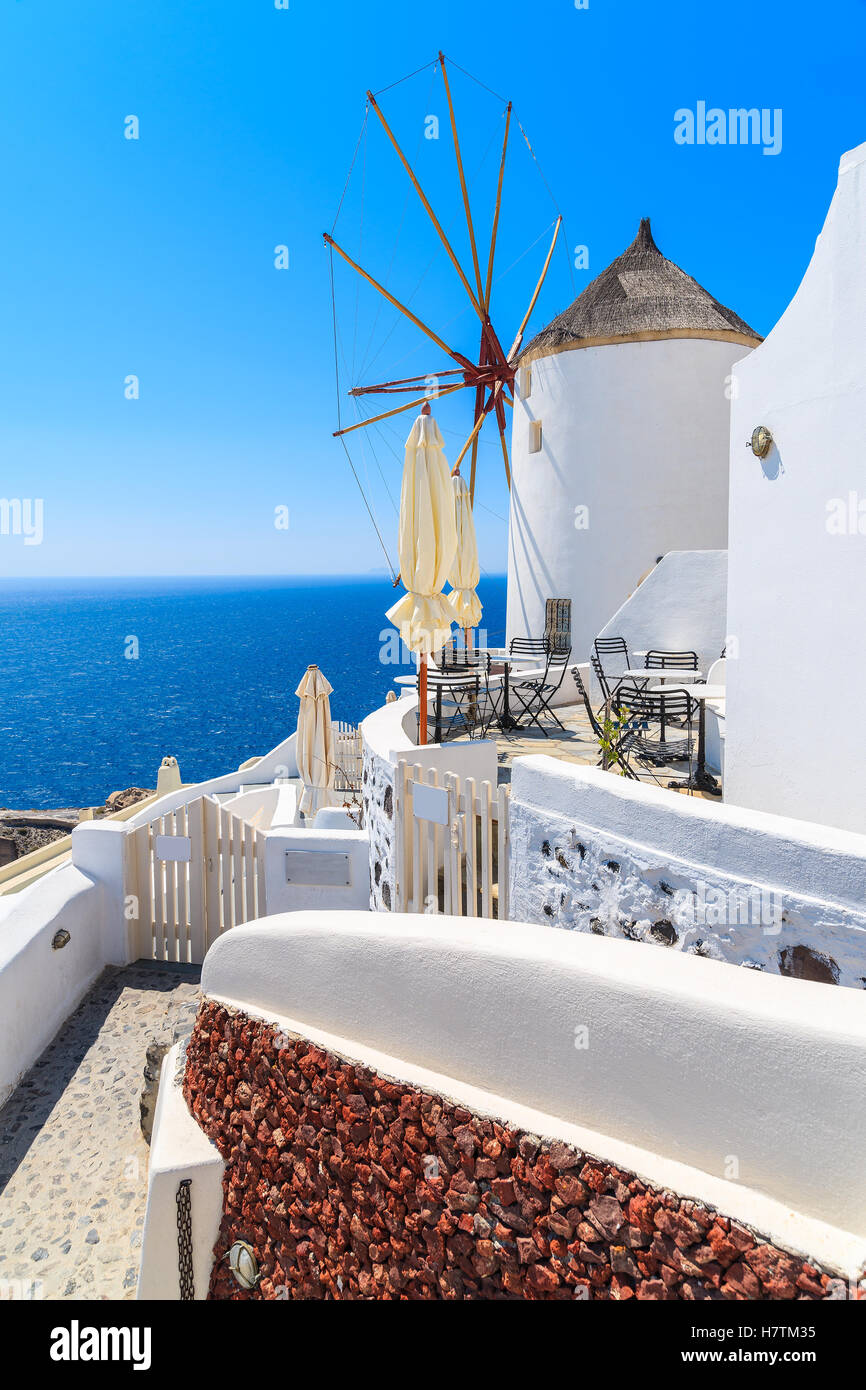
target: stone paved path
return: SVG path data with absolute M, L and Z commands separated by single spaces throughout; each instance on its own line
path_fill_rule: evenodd
M 199 998 L 197 976 L 190 969 L 140 964 L 106 970 L 0 1112 L 0 1297 L 123 1299 L 134 1298 L 146 1199 L 148 1147 L 141 1135 L 139 1105 L 147 1047 L 154 1039 L 168 1043 L 191 1028 Z

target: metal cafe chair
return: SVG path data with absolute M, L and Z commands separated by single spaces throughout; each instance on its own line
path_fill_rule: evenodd
M 611 685 L 617 683 L 621 677 L 617 673 L 627 670 L 633 666 L 626 639 L 622 637 L 597 637 L 593 643 L 594 652 L 592 659 L 593 668 L 606 701 L 612 696 Z
M 686 692 L 672 687 L 669 695 L 652 694 L 645 690 L 634 688 L 627 698 L 617 702 L 624 713 L 626 722 L 634 728 L 635 735 L 622 750 L 631 767 L 631 759 L 650 767 L 681 761 L 691 761 L 693 743 L 692 732 L 695 704 Z M 687 728 L 686 736 L 671 740 L 666 737 L 666 724 L 681 719 Z M 653 725 L 659 726 L 655 737 L 651 733 Z
M 511 639 L 508 652 L 512 656 L 529 657 L 533 656 L 546 657 L 551 645 L 548 638 L 520 638 L 516 637 Z
M 551 707 L 551 702 L 562 685 L 571 657 L 571 648 L 547 651 L 544 671 L 542 675 L 517 676 L 511 683 L 511 693 L 520 710 L 515 713 L 519 723 L 522 714 L 528 718 L 527 728 L 534 723 L 547 738 L 548 733 L 541 721 L 541 714 L 547 714 L 564 733 L 565 728 Z
M 629 766 L 626 755 L 629 743 L 635 738 L 635 730 L 629 723 L 614 731 L 618 736 L 611 740 L 610 755 L 620 768 L 625 777 L 636 780 L 636 775 Z M 573 666 L 570 672 L 579 698 L 584 706 L 592 733 L 600 741 L 606 736 L 603 725 L 593 710 L 589 695 L 583 682 L 578 666 Z M 598 766 L 602 766 L 605 757 L 602 752 L 599 758 Z
M 675 668 L 698 671 L 698 653 L 690 651 L 651 650 L 645 654 L 644 666 L 648 669 Z
M 644 665 L 647 669 L 663 671 L 665 668 L 682 669 L 698 671 L 698 655 L 695 651 L 650 650 L 645 655 Z M 661 737 L 664 741 L 666 726 L 666 722 L 677 722 L 677 717 L 673 715 L 666 719 L 664 702 L 661 709 Z
M 467 669 L 463 672 L 452 669 L 430 669 L 428 673 L 428 740 L 438 744 L 467 735 L 471 736 L 479 721 L 480 697 L 480 680 L 477 668 Z
M 605 675 L 601 659 L 594 653 L 590 658 L 593 670 L 601 690 L 605 705 L 612 705 L 619 701 L 624 701 L 628 699 L 632 692 L 637 693 L 646 683 L 639 684 L 632 679 Z

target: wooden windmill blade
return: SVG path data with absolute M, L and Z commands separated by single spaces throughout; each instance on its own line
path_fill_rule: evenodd
M 456 113 L 445 55 L 439 52 L 438 62 L 444 83 L 459 186 L 471 254 L 474 288 L 418 177 L 373 92 L 366 94 L 369 103 L 397 156 L 482 326 L 476 362 L 451 347 L 436 331 L 357 262 L 327 233 L 324 241 L 380 295 L 458 365 L 443 372 L 428 373 L 367 385 L 354 385 L 348 394 L 357 399 L 366 395 L 413 394 L 424 382 L 447 380 L 434 394 L 441 399 L 467 388 L 474 389 L 473 427 L 451 471 L 456 474 L 471 451 L 470 496 L 474 502 L 479 442 L 487 416 L 495 413 L 507 483 L 511 488 L 511 473 L 506 432 L 505 404 L 512 408 L 516 362 L 523 336 L 549 270 L 562 221 L 557 220 L 550 249 L 532 299 L 509 352 L 505 351 L 491 319 L 491 299 L 502 206 L 505 171 L 512 118 L 512 102 L 504 107 L 505 123 L 486 269 L 483 273 L 468 187 Z M 392 418 L 423 405 L 430 393 L 334 432 L 340 437 Z

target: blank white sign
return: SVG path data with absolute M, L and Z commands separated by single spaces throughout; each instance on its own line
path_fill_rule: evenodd
M 191 842 L 189 837 L 183 836 L 177 836 L 157 835 L 155 847 L 156 856 L 160 861 L 179 862 L 189 862 L 191 858 Z
M 447 789 L 415 783 L 413 787 L 413 808 L 415 818 L 430 821 L 444 826 L 448 824 L 448 793 Z

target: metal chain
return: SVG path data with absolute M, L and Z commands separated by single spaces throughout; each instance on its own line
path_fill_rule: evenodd
M 180 1182 L 176 1195 L 177 1213 L 179 1284 L 181 1301 L 191 1301 L 195 1298 L 193 1277 L 190 1179 L 185 1179 Z

